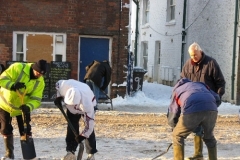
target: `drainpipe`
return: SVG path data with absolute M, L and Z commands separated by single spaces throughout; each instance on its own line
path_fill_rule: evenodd
M 138 25 L 139 14 L 138 16 L 139 8 L 139 1 L 135 0 L 132 1 L 136 4 L 137 9 L 136 7 L 136 22 L 135 37 L 134 52 L 135 59 L 135 63 L 134 63 L 136 67 L 137 63 L 137 50 L 138 36 L 139 32 Z
M 118 49 L 117 56 L 117 68 L 116 75 L 117 83 L 116 81 L 117 85 L 117 88 L 119 87 L 119 63 L 120 55 L 121 49 L 120 51 L 121 39 L 121 29 L 122 25 L 121 27 L 122 17 L 122 0 L 119 0 L 119 22 L 118 37 L 118 44 L 117 51 Z M 115 95 L 116 94 L 117 95 L 119 94 L 119 90 L 117 89 Z
M 238 22 L 239 15 L 238 14 L 239 10 L 239 6 L 238 1 L 240 0 L 236 0 L 235 7 L 235 16 L 234 29 L 233 44 L 233 49 L 232 64 L 232 75 L 231 80 L 232 78 L 231 87 L 232 87 L 231 92 L 232 90 L 231 95 L 231 100 L 234 100 L 234 92 L 235 76 L 235 64 L 236 48 L 237 34 Z
M 186 8 L 187 4 L 187 0 L 184 0 L 183 16 L 182 29 L 183 29 L 182 34 L 182 42 L 181 57 L 181 72 L 184 64 L 184 54 L 186 42 L 185 43 L 186 39 L 186 36 L 185 38 L 186 34 L 185 28 L 186 20 L 186 10 L 187 6 Z

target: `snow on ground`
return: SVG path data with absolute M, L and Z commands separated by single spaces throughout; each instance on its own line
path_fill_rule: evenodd
M 171 140 L 171 132 L 167 131 L 168 125 L 165 130 L 158 133 L 150 133 L 144 132 L 136 133 L 132 137 L 129 135 L 124 136 L 120 135 L 112 138 L 101 138 L 97 137 L 97 147 L 99 151 L 95 156 L 95 160 L 150 160 L 156 155 L 166 150 Z M 143 82 L 143 90 L 138 92 L 132 97 L 124 97 L 126 98 L 118 97 L 113 99 L 113 111 L 107 111 L 111 104 L 100 104 L 99 107 L 100 111 L 97 112 L 97 115 L 117 115 L 131 114 L 135 115 L 140 114 L 160 114 L 158 115 L 166 114 L 168 105 L 170 101 L 172 87 L 154 83 Z M 59 159 L 65 155 L 65 135 L 66 131 L 64 126 L 60 125 L 54 126 L 50 126 L 44 129 L 35 122 L 32 122 L 34 140 L 37 156 L 43 159 Z M 240 155 L 239 151 L 240 145 L 240 138 L 232 138 L 230 136 L 239 137 L 240 133 L 240 129 L 237 125 L 236 129 L 230 130 L 223 128 L 224 135 L 220 135 L 217 137 L 220 142 L 218 149 L 218 159 L 225 160 L 240 160 Z M 229 103 L 222 103 L 219 109 L 219 114 L 226 117 L 236 116 L 240 107 Z M 43 115 L 47 117 L 53 114 L 61 114 L 57 108 L 42 108 L 42 107 L 32 112 L 35 114 Z M 17 127 L 14 125 L 14 131 L 15 139 L 14 143 L 15 149 L 14 151 L 17 159 L 21 159 L 21 150 Z M 193 145 L 192 141 L 186 141 L 185 151 L 186 155 L 191 155 L 193 151 Z M 167 154 L 164 155 L 159 159 L 164 160 L 171 160 L 173 155 L 172 149 L 170 149 Z M 2 146 L 0 149 L 0 157 L 4 154 L 3 138 L 0 138 L 0 142 Z M 204 157 L 207 157 L 206 146 L 204 149 Z M 109 131 L 109 134 L 118 134 L 113 132 L 118 132 L 116 131 Z M 84 152 L 83 160 L 87 157 L 86 153 Z M 154 152 L 151 150 L 155 148 Z M 102 128 L 103 130 L 107 128 Z M 189 138 L 191 138 L 190 134 Z

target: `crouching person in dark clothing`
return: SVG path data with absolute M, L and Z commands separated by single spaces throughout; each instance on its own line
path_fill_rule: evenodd
M 174 86 L 173 90 L 171 103 L 169 107 L 167 116 L 169 125 L 173 128 L 173 142 L 174 156 L 174 160 L 184 160 L 184 139 L 191 133 L 200 125 L 203 127 L 204 133 L 203 140 L 207 146 L 208 152 L 209 160 L 217 160 L 217 153 L 216 140 L 213 133 L 217 118 L 218 112 L 217 106 L 220 105 L 220 98 L 218 94 L 210 90 L 208 86 L 201 82 L 193 82 L 188 79 L 184 78 L 179 80 L 177 84 Z

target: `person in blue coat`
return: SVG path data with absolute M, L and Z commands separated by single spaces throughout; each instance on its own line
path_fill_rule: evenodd
M 181 78 L 178 82 L 174 87 L 172 93 L 171 102 L 169 106 L 167 116 L 168 120 L 168 124 L 173 128 L 173 142 L 174 156 L 174 160 L 184 160 L 184 141 L 190 133 L 192 133 L 200 124 L 204 130 L 203 142 L 204 141 L 207 147 L 208 151 L 209 160 L 217 160 L 217 153 L 216 140 L 213 131 L 216 123 L 218 112 L 218 107 L 221 102 L 219 95 L 213 91 L 205 84 L 201 82 L 193 82 L 186 78 Z

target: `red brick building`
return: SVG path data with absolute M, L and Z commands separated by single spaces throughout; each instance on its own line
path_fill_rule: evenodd
M 127 62 L 128 31 L 129 17 L 129 9 L 125 4 L 129 4 L 129 0 L 46 0 L 0 0 L 0 63 L 5 65 L 7 61 L 19 61 L 34 62 L 40 59 L 46 59 L 49 63 L 52 61 L 66 61 L 71 63 L 71 78 L 79 80 L 84 76 L 85 64 L 93 60 L 109 59 L 112 67 L 112 79 L 109 88 L 112 97 L 119 95 L 124 95 L 126 91 L 125 87 L 120 88 L 113 85 L 117 86 L 125 81 L 126 73 L 122 72 Z

